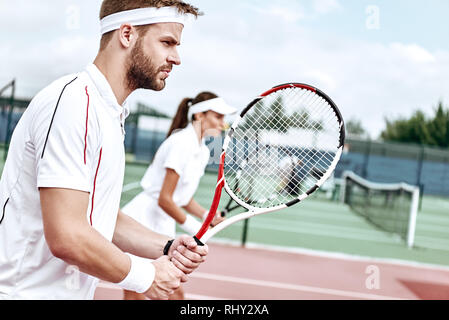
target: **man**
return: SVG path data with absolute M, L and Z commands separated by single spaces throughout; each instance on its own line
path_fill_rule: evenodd
M 205 260 L 209 248 L 197 246 L 193 238 L 185 236 L 173 240 L 150 231 L 120 211 L 119 206 L 125 164 L 123 123 L 128 113 L 125 100 L 135 90 L 141 88 L 161 91 L 173 67 L 181 63 L 176 49 L 180 42 L 185 17 L 189 15 L 199 16 L 198 9 L 177 0 L 104 0 L 100 13 L 102 32 L 100 51 L 94 62 L 81 73 L 61 78 L 40 92 L 33 100 L 15 129 L 0 184 L 0 277 L 0 298 L 13 299 L 92 299 L 99 279 L 116 283 L 124 289 L 143 293 L 151 299 L 167 299 L 199 264 Z

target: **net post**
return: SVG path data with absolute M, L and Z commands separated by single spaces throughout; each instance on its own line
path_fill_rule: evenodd
M 420 192 L 419 188 L 415 188 L 413 192 L 412 199 L 412 203 L 410 211 L 409 222 L 407 238 L 407 245 L 409 249 L 413 248 L 416 226 L 417 215 L 419 204 Z
M 423 200 L 425 185 L 421 183 L 419 186 L 420 193 L 419 198 L 419 211 L 423 210 L 422 209 Z
M 372 142 L 370 138 L 367 142 L 365 153 L 364 161 L 362 171 L 362 176 L 364 179 L 368 179 L 368 168 L 371 155 Z

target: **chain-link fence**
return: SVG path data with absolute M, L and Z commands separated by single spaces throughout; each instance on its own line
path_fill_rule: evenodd
M 347 152 L 344 153 L 336 171 L 336 176 L 340 176 L 344 170 L 349 170 L 354 172 L 368 180 L 375 182 L 383 182 L 390 183 L 405 182 L 409 184 L 420 186 L 421 190 L 426 194 L 449 196 L 449 150 L 424 146 L 395 143 L 389 143 L 348 139 L 347 142 Z
M 424 146 L 352 139 L 347 139 L 345 151 L 335 171 L 335 177 L 341 177 L 343 171 L 348 170 L 352 171 L 368 180 L 375 182 L 395 183 L 402 182 L 420 186 L 422 193 L 443 196 L 449 196 L 449 150 Z M 130 121 L 127 121 L 125 128 L 126 132 L 125 145 L 129 160 L 150 164 L 159 147 L 165 139 L 172 119 L 154 117 L 143 114 L 134 114 Z M 8 141 L 8 131 L 10 135 L 21 115 L 29 102 L 25 100 L 14 100 L 12 112 L 9 106 L 11 101 L 7 98 L 0 98 L 0 143 Z M 216 158 L 219 153 L 217 146 L 217 140 L 213 141 L 206 141 L 211 151 L 211 157 Z M 218 164 L 211 160 L 207 170 L 216 170 Z

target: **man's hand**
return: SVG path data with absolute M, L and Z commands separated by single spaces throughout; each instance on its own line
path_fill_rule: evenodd
M 166 256 L 163 256 L 153 262 L 155 269 L 155 277 L 153 282 L 149 290 L 143 294 L 153 300 L 168 300 L 169 296 L 172 295 L 175 290 L 179 288 L 181 281 L 186 282 L 187 278 L 184 273 L 174 266 L 173 262 L 170 262 L 170 258 Z
M 199 265 L 205 261 L 208 253 L 208 245 L 199 246 L 196 242 L 191 236 L 184 235 L 174 240 L 174 241 L 168 252 L 168 256 L 176 267 L 180 270 L 185 274 L 189 274 L 193 272 Z M 181 281 L 185 282 L 184 279 Z

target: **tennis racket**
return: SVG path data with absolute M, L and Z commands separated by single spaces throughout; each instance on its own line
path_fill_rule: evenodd
M 332 174 L 341 156 L 345 138 L 345 130 L 344 121 L 336 105 L 325 93 L 309 85 L 297 83 L 291 83 L 275 87 L 262 94 L 251 102 L 234 122 L 224 139 L 215 193 L 209 213 L 199 231 L 194 237 L 198 245 L 203 245 L 213 236 L 228 226 L 251 217 L 284 209 L 299 203 L 316 191 Z M 248 211 L 236 215 L 225 220 L 213 228 L 208 229 L 218 209 L 223 187 L 233 201 Z M 227 212 L 231 209 L 229 201 Z

